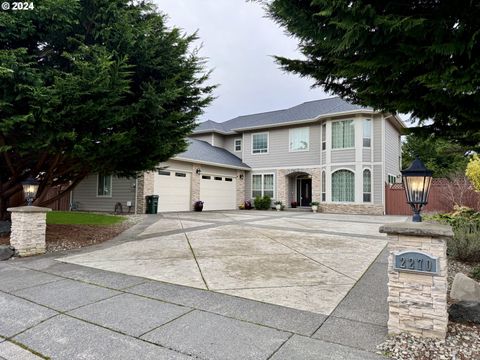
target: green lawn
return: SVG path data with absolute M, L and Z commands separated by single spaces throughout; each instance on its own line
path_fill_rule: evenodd
M 80 225 L 80 224 L 87 225 L 111 225 L 120 223 L 124 221 L 126 217 L 103 214 L 88 213 L 78 212 L 71 212 L 53 211 L 48 213 L 47 214 L 47 224 L 57 224 Z

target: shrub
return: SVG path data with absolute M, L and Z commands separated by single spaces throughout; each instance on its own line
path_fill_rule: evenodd
M 476 262 L 480 261 L 480 222 L 466 219 L 455 219 L 452 225 L 454 233 L 454 237 L 447 242 L 447 251 L 449 256 L 458 260 L 468 262 Z
M 474 268 L 471 273 L 472 278 L 473 278 L 478 281 L 480 281 L 480 266 L 478 266 Z
M 260 210 L 268 210 L 271 206 L 271 199 L 269 196 L 265 196 L 263 197 L 257 196 L 254 201 L 254 205 L 255 209 Z

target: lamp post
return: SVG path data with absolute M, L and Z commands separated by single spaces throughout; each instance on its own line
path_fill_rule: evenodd
M 38 190 L 39 186 L 39 182 L 35 179 L 31 177 L 30 177 L 20 183 L 22 184 L 22 185 L 25 198 L 27 200 L 27 204 L 28 206 L 32 206 L 33 200 L 34 200 Z
M 417 157 L 408 168 L 401 171 L 402 175 L 402 180 L 406 194 L 407 202 L 411 207 L 414 213 L 412 220 L 414 222 L 421 222 L 422 220 L 420 214 L 422 207 L 426 205 L 428 201 L 428 197 L 432 180 L 432 171 L 428 170 L 422 162 Z

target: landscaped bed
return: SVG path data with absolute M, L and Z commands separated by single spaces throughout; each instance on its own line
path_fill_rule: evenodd
M 139 221 L 143 217 L 134 215 L 124 216 L 120 216 L 105 214 L 74 212 L 62 212 L 52 211 L 47 214 L 47 229 L 46 238 L 47 252 L 52 252 L 79 248 L 105 242 L 115 237 Z M 0 244 L 9 244 L 9 236 L 0 237 Z

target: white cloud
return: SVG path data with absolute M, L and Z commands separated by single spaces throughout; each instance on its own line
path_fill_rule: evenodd
M 272 21 L 266 18 L 264 11 L 258 3 L 240 0 L 155 0 L 158 8 L 169 16 L 169 25 L 179 27 L 192 34 L 196 29 L 200 38 L 198 45 L 203 44 L 200 55 L 208 58 L 208 67 L 213 69 L 211 82 L 220 85 L 215 94 L 217 98 L 202 116 L 202 120 L 210 119 L 221 122 L 240 115 L 286 108 L 307 101 L 329 97 L 320 89 L 309 89 L 314 80 L 300 78 L 296 75 L 284 73 L 273 60 L 272 55 L 279 55 L 289 57 L 300 57 L 296 41 L 290 38 Z

